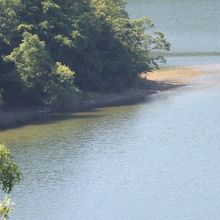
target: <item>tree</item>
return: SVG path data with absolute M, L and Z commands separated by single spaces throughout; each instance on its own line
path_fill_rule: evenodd
M 158 66 L 163 57 L 156 56 L 152 52 L 169 49 L 169 44 L 162 33 L 155 31 L 154 26 L 148 18 L 130 19 L 125 7 L 125 2 L 121 0 L 30 0 L 23 1 L 16 0 L 0 0 L 0 26 L 1 30 L 0 37 L 0 91 L 5 103 L 25 105 L 46 105 L 50 106 L 63 105 L 63 99 L 70 101 L 75 99 L 79 94 L 89 92 L 118 92 L 134 87 L 139 73 L 143 71 L 150 71 Z M 66 76 L 64 79 L 57 71 L 57 65 L 63 65 L 62 69 L 66 71 Z
M 72 85 L 74 77 L 74 72 L 70 70 L 70 68 L 64 65 L 59 62 L 54 63 L 48 52 L 45 47 L 45 42 L 40 40 L 37 34 L 33 35 L 31 33 L 25 32 L 23 35 L 22 43 L 18 47 L 13 50 L 11 54 L 5 57 L 4 60 L 8 62 L 13 62 L 15 66 L 14 74 L 20 79 L 23 89 L 21 90 L 22 94 L 23 101 L 30 103 L 41 105 L 44 104 L 53 104 L 56 100 L 59 92 L 59 88 L 68 87 Z
M 39 40 L 39 38 L 37 35 L 33 35 L 27 32 L 26 31 L 23 35 L 22 43 L 18 47 L 13 49 L 12 53 L 3 59 L 7 62 L 13 62 L 15 66 L 15 70 L 13 70 L 14 74 L 20 80 L 22 87 L 21 94 L 22 92 L 22 97 L 25 97 L 25 101 L 31 102 L 31 100 L 37 104 L 41 104 L 42 97 L 41 97 L 45 86 L 48 82 L 51 69 L 50 59 L 49 55 L 45 49 L 45 43 Z M 7 88 L 5 90 L 7 93 Z
M 12 210 L 12 204 L 10 199 L 8 196 L 8 195 L 12 190 L 16 184 L 18 184 L 21 180 L 21 173 L 17 165 L 11 160 L 11 156 L 9 151 L 4 145 L 0 144 L 0 185 L 3 191 L 6 195 L 2 203 L 0 203 L 0 217 L 4 218 L 2 219 L 6 219 L 9 217 L 8 216 Z

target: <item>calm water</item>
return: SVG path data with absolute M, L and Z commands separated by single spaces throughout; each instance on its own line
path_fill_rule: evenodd
M 219 25 L 220 21 L 220 1 L 218 0 L 157 0 L 128 0 L 128 4 L 127 8 L 131 16 L 135 18 L 142 16 L 146 16 L 150 17 L 155 24 L 158 29 L 165 33 L 167 37 L 173 46 L 171 51 L 180 53 L 187 52 L 199 52 L 206 53 L 215 52 L 220 53 L 220 39 L 219 41 L 220 31 Z
M 41 125 L 26 126 L 21 128 L 0 132 L 0 141 L 9 145 L 16 161 L 20 164 L 24 177 L 22 184 L 16 188 L 13 194 L 13 198 L 17 205 L 12 215 L 12 220 L 53 220 L 57 219 L 72 220 L 168 220 L 220 220 L 220 214 L 220 98 L 220 70 L 216 67 L 216 73 L 200 79 L 200 86 L 183 88 L 154 95 L 146 102 L 138 105 L 109 108 L 74 115 L 68 119 Z M 176 50 L 182 50 L 186 37 L 180 33 L 191 34 L 191 27 L 196 32 L 206 33 L 208 37 L 204 39 L 204 50 L 211 48 L 219 49 L 219 41 L 213 41 L 217 35 L 213 29 L 218 27 L 211 23 L 217 22 L 220 1 L 214 1 L 175 1 L 155 1 L 130 1 L 128 7 L 133 16 L 148 14 L 172 37 Z M 171 58 L 171 63 L 177 65 L 188 65 L 212 63 L 220 63 L 218 57 L 175 57 Z M 192 46 L 192 51 L 197 51 L 198 40 Z M 202 19 L 210 25 L 200 25 Z M 198 34 L 192 37 L 202 37 Z M 180 22 L 183 26 L 180 31 Z M 180 15 L 185 15 L 181 20 Z M 214 47 L 209 41 L 214 42 Z M 201 27 L 207 28 L 208 32 Z M 160 3 L 164 6 L 159 7 Z
M 29 126 L 0 133 L 0 139 L 9 145 L 14 156 L 21 166 L 24 176 L 24 182 L 13 192 L 13 197 L 17 205 L 11 219 L 18 220 L 52 220 L 57 219 L 74 220 L 104 220 L 143 220 L 147 219 L 158 220 L 190 220 L 205 220 L 209 219 L 220 220 L 220 126 L 219 122 L 220 112 L 220 83 L 219 74 L 212 82 L 212 87 L 202 85 L 197 88 L 185 88 L 152 96 L 148 102 L 139 105 L 100 109 L 96 111 L 76 115 L 71 119 L 43 125 Z

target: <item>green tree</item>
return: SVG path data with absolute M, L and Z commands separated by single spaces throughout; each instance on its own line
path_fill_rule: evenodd
M 41 98 L 44 88 L 48 82 L 49 78 L 49 74 L 51 71 L 50 59 L 49 55 L 45 49 L 45 43 L 42 41 L 40 41 L 38 36 L 25 32 L 23 35 L 22 43 L 18 47 L 13 49 L 12 53 L 4 58 L 4 60 L 9 62 L 13 62 L 15 66 L 15 70 L 14 72 L 20 80 L 22 84 L 22 89 L 21 91 L 26 101 L 32 100 L 38 104 L 41 102 Z
M 9 215 L 12 210 L 12 203 L 9 197 L 8 198 L 8 194 L 12 191 L 13 187 L 21 181 L 21 173 L 17 165 L 11 160 L 11 156 L 9 151 L 4 145 L 0 144 L 0 185 L 3 191 L 6 195 L 4 199 L 0 204 L 0 217 L 4 218 L 2 219 L 7 219 Z
M 15 66 L 15 73 L 20 80 L 22 84 L 22 96 L 25 102 L 36 104 L 52 104 L 56 101 L 59 88 L 72 85 L 73 80 L 74 76 L 74 72 L 70 70 L 70 68 L 58 62 L 54 63 L 45 47 L 45 42 L 40 40 L 37 34 L 33 35 L 25 31 L 22 42 L 18 47 L 13 50 L 11 54 L 5 57 L 4 60 L 9 62 L 13 62 Z
M 0 91 L 2 96 L 5 101 L 11 104 L 23 104 L 47 105 L 51 106 L 64 104 L 63 99 L 67 99 L 69 102 L 79 95 L 79 91 L 86 92 L 113 92 L 123 90 L 134 87 L 139 73 L 143 71 L 150 71 L 158 66 L 161 61 L 164 61 L 163 57 L 156 57 L 154 52 L 162 50 L 168 50 L 170 46 L 163 34 L 155 30 L 154 26 L 148 18 L 130 19 L 128 14 L 125 9 L 125 2 L 121 0 L 29 0 L 22 1 L 17 0 L 0 0 L 0 67 L 1 71 L 0 76 Z M 67 70 L 65 80 L 56 72 L 57 68 L 57 64 L 63 65 L 63 70 Z M 68 74 L 71 70 L 71 76 Z

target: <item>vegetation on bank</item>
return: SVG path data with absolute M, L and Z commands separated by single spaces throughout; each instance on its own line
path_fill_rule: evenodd
M 2 190 L 5 194 L 5 198 L 4 199 L 0 204 L 0 219 L 4 220 L 8 219 L 9 215 L 12 210 L 13 207 L 12 206 L 13 204 L 10 199 L 8 195 L 12 190 L 14 186 L 20 182 L 21 178 L 21 173 L 19 170 L 18 166 L 11 160 L 11 156 L 9 151 L 4 145 L 0 144 L 0 186 Z
M 4 103 L 10 106 L 46 106 L 50 108 L 64 107 L 72 103 L 80 97 L 92 92 L 104 93 L 113 92 L 118 92 L 135 87 L 136 79 L 139 73 L 143 71 L 150 71 L 158 66 L 159 62 L 164 60 L 163 57 L 158 57 L 152 54 L 151 51 L 165 50 L 169 50 L 169 44 L 166 40 L 163 34 L 154 30 L 154 26 L 148 18 L 130 19 L 125 9 L 125 4 L 123 0 L 0 0 L 0 94 Z

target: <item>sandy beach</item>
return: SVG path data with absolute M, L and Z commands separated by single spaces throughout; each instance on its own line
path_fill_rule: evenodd
M 209 65 L 198 65 L 187 67 L 182 67 L 168 68 L 162 69 L 148 73 L 144 73 L 140 74 L 141 78 L 149 80 L 155 82 L 159 82 L 168 83 L 176 85 L 196 84 L 200 82 L 201 82 L 202 79 L 209 78 L 209 81 L 212 81 L 212 79 L 216 79 L 219 77 L 220 69 L 220 64 L 211 64 Z
M 191 79 L 199 76 L 204 73 L 198 68 L 194 67 L 187 67 L 189 68 L 183 67 L 178 67 L 180 68 L 168 69 L 164 69 L 156 71 L 153 72 L 146 75 L 146 77 L 148 80 L 160 82 L 164 82 L 176 84 L 188 83 L 192 80 Z

